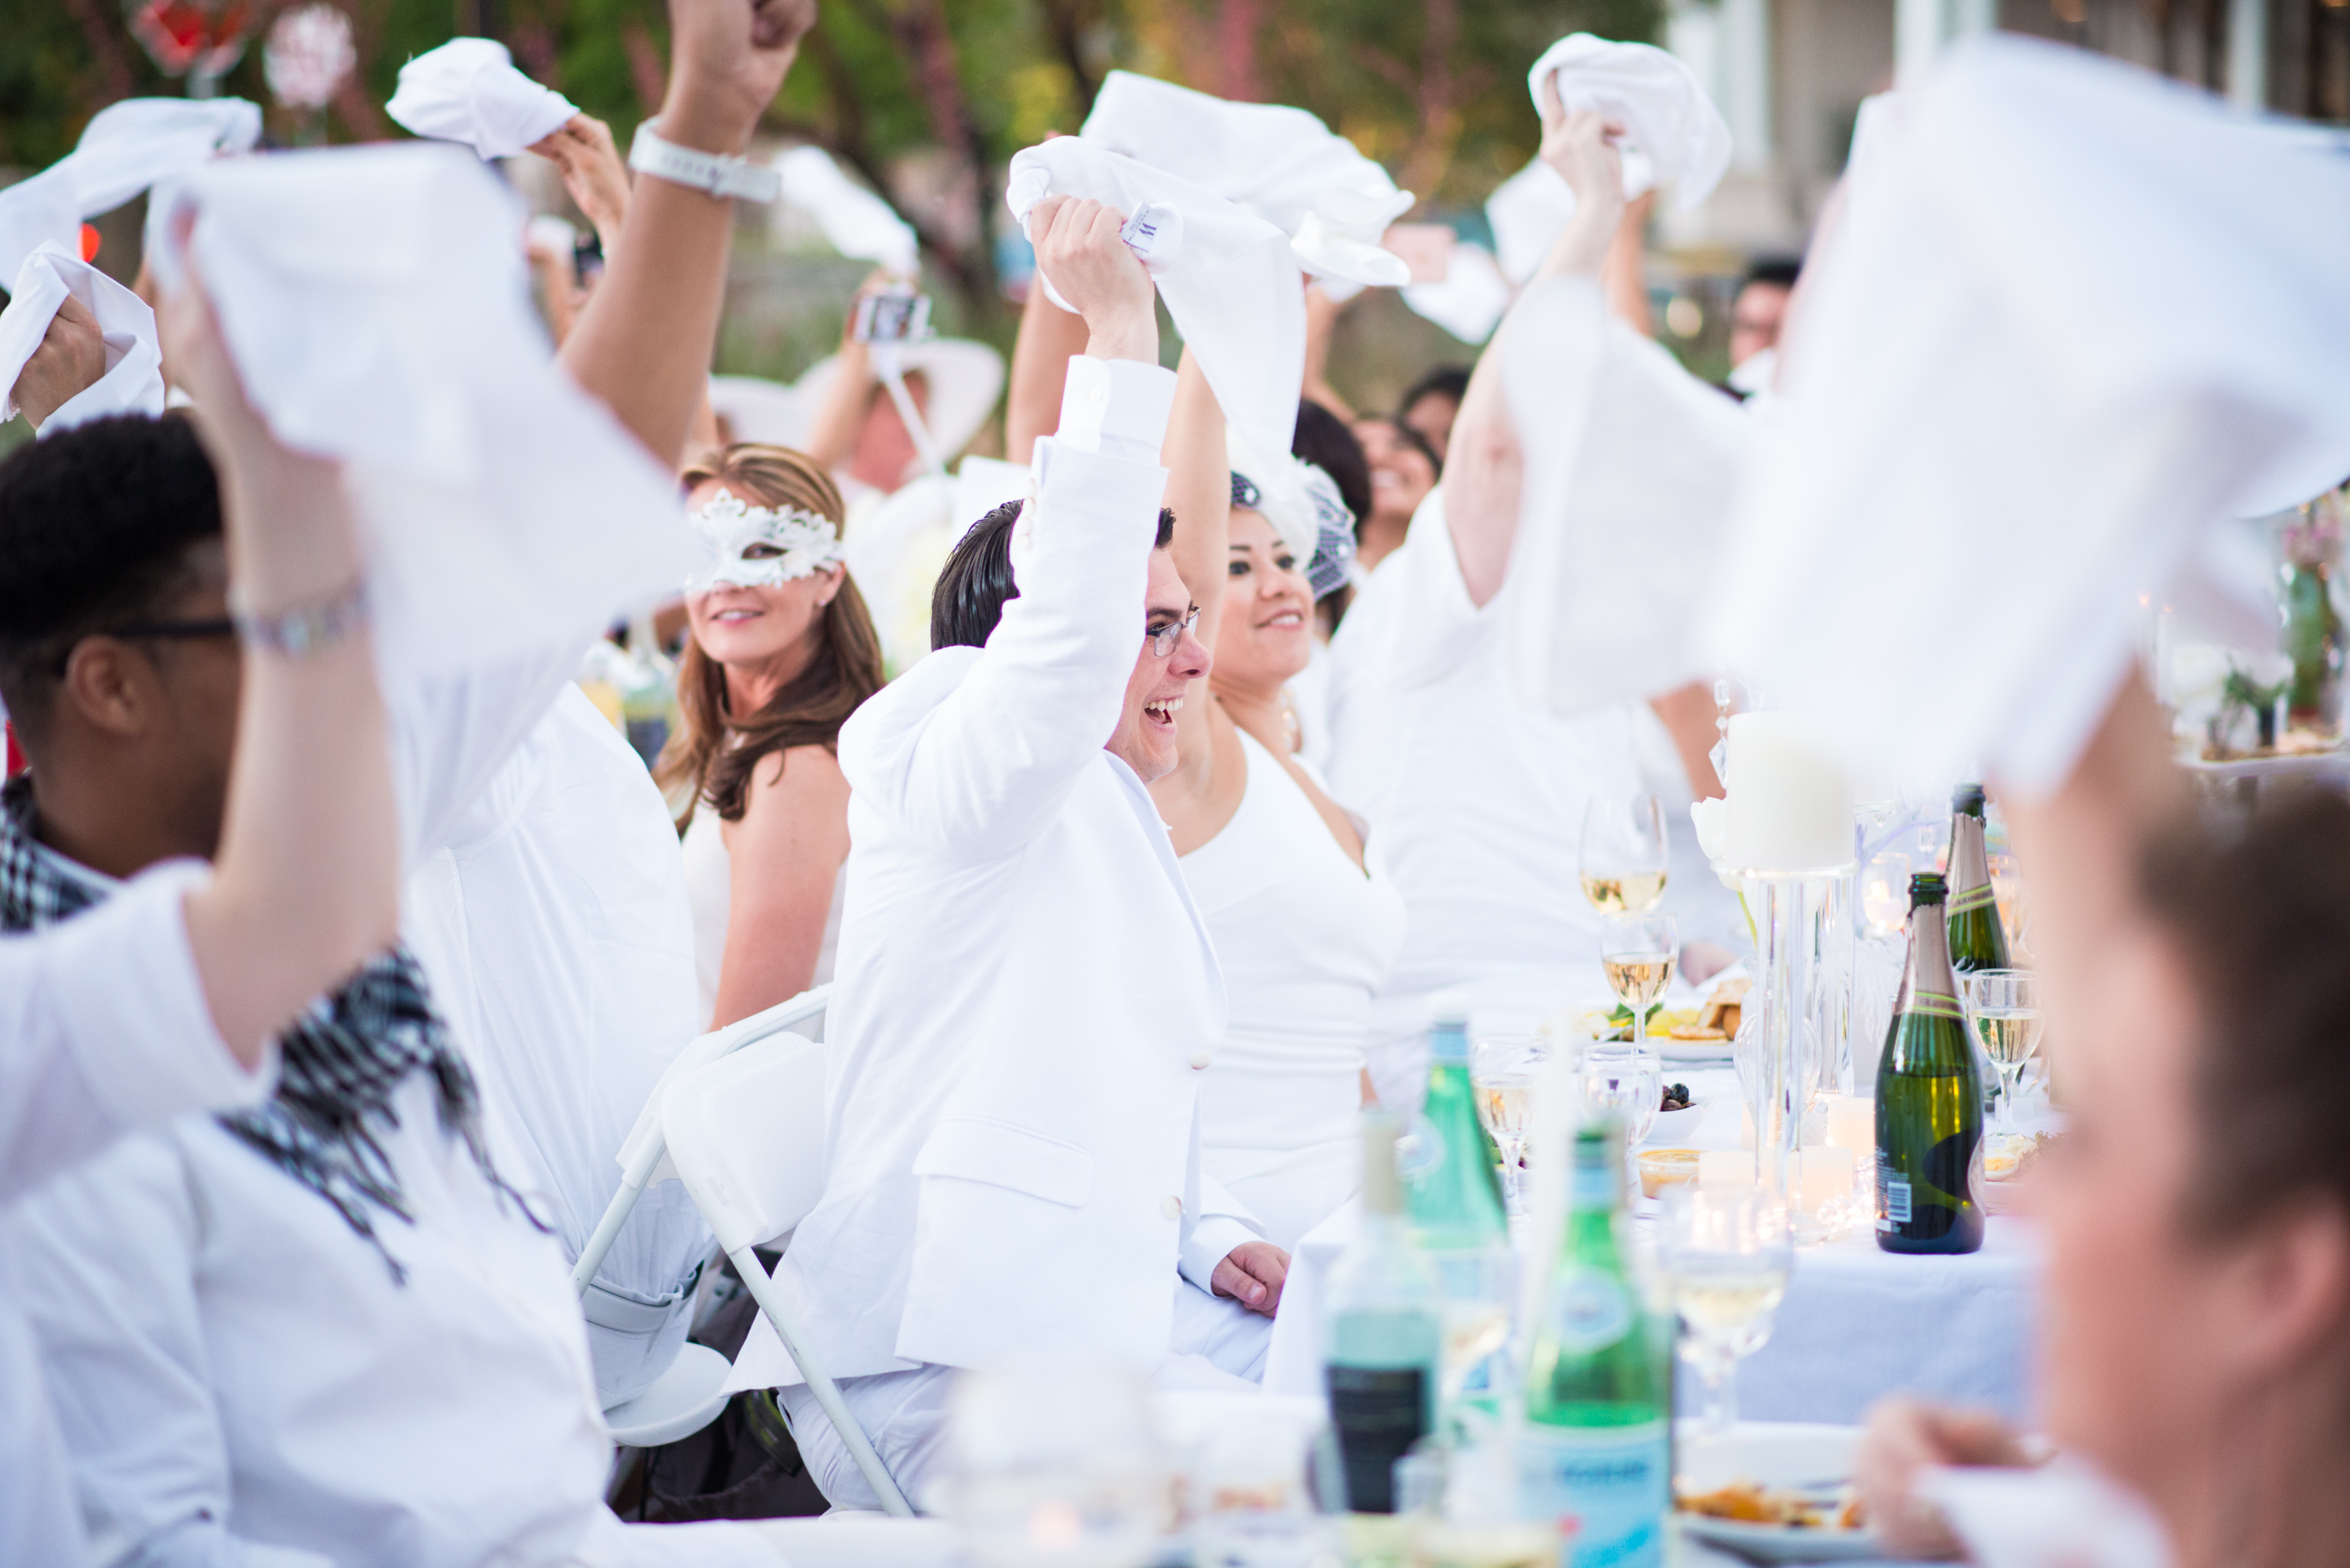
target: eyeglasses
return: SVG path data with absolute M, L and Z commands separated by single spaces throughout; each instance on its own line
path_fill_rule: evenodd
M 1160 628 L 1146 630 L 1146 639 L 1155 657 L 1164 658 L 1171 655 L 1182 635 L 1195 628 L 1201 611 L 1195 607 L 1186 618 Z
M 140 621 L 99 628 L 84 636 L 103 636 L 123 640 L 145 639 L 188 640 L 236 636 L 236 623 L 228 617 L 173 621 Z M 77 638 L 54 659 L 54 674 L 62 677 L 69 662 L 72 650 L 84 639 Z

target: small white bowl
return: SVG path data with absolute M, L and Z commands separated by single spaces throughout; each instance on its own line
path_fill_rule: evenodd
M 1662 1145 L 1685 1145 L 1697 1135 L 1711 1107 L 1711 1100 L 1701 1096 L 1682 1110 L 1659 1113 L 1640 1147 L 1653 1147 Z

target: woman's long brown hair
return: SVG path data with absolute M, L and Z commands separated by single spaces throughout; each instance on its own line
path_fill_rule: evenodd
M 683 784 L 693 786 L 680 828 L 705 800 L 726 823 L 741 820 L 754 771 L 765 756 L 789 747 L 815 743 L 834 751 L 840 725 L 885 680 L 879 636 L 857 586 L 844 569 L 840 588 L 823 610 L 817 628 L 819 646 L 803 671 L 750 715 L 729 713 L 725 670 L 688 636 L 677 681 L 681 724 L 663 750 L 653 771 L 656 781 L 673 800 Z M 837 485 L 810 458 L 784 447 L 736 442 L 687 468 L 681 478 L 688 492 L 714 480 L 757 506 L 809 511 L 841 525 L 845 509 Z

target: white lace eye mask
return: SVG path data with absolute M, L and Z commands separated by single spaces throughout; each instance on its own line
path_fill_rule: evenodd
M 708 566 L 687 581 L 686 593 L 699 595 L 723 584 L 747 587 L 774 587 L 823 571 L 846 559 L 836 524 L 821 515 L 796 508 L 779 511 L 748 505 L 738 496 L 722 490 L 688 515 L 711 554 Z

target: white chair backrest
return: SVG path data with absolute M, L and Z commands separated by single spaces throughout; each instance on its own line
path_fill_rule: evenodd
M 680 1076 L 669 1086 L 661 1104 L 661 1124 L 670 1158 L 723 1248 L 730 1252 L 764 1243 L 792 1230 L 815 1205 L 823 1189 L 827 1064 L 823 1047 L 793 1033 L 768 1037 Z
M 832 986 L 827 982 L 722 1029 L 697 1036 L 672 1060 L 658 1080 L 615 1158 L 624 1172 L 631 1169 L 644 1154 L 649 1141 L 659 1136 L 660 1110 L 667 1088 L 681 1076 L 752 1044 L 822 1015 L 827 1010 Z

